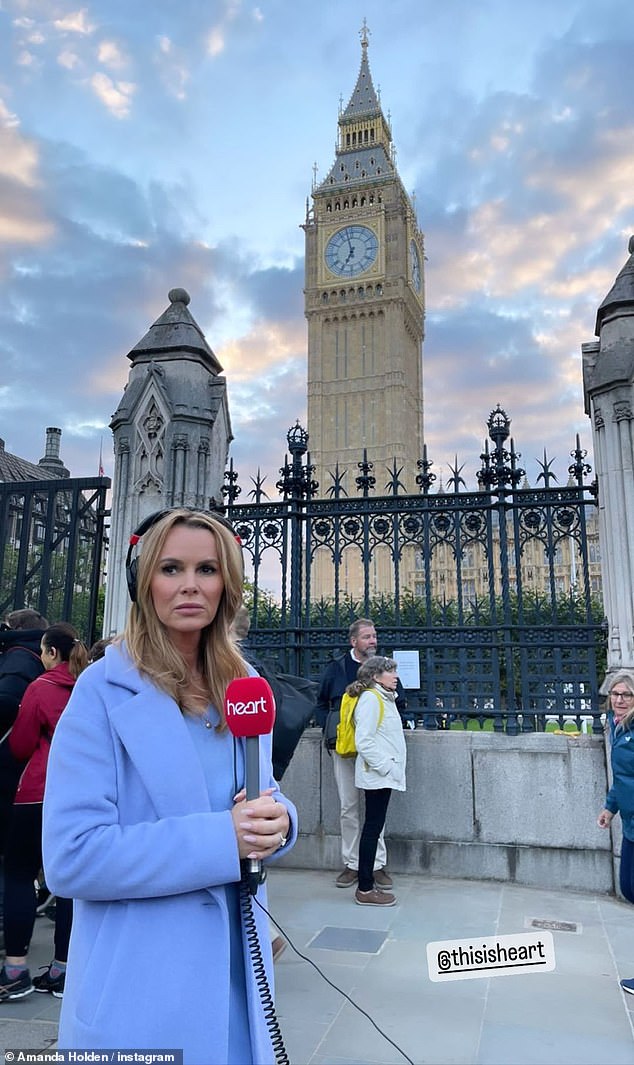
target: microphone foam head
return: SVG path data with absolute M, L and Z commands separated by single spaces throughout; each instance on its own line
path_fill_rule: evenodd
M 272 732 L 275 718 L 275 702 L 273 692 L 267 681 L 259 676 L 233 679 L 227 687 L 224 704 L 225 718 L 229 729 L 233 735 L 240 738 L 264 735 Z

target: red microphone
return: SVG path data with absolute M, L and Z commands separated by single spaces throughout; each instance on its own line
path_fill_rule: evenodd
M 275 702 L 273 692 L 267 681 L 259 675 L 235 679 L 227 686 L 224 704 L 225 718 L 229 729 L 235 738 L 245 738 L 245 787 L 247 800 L 254 799 L 260 796 L 259 761 L 259 736 L 272 733 L 275 717 Z M 249 889 L 251 894 L 255 894 L 258 886 L 265 879 L 261 859 L 248 859 Z

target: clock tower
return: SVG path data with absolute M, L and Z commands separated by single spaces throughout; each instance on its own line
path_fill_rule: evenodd
M 361 63 L 356 85 L 346 109 L 340 111 L 335 161 L 325 179 L 312 185 L 312 205 L 305 222 L 305 312 L 308 324 L 308 425 L 310 452 L 322 495 L 330 485 L 329 471 L 347 469 L 343 485 L 349 496 L 355 493 L 354 479 L 365 447 L 379 486 L 385 482 L 381 472 L 396 458 L 406 490 L 415 491 L 416 460 L 421 457 L 423 433 L 422 345 L 424 329 L 424 247 L 413 204 L 397 173 L 390 125 L 384 115 L 372 81 L 368 60 L 368 31 L 365 22 L 361 34 Z

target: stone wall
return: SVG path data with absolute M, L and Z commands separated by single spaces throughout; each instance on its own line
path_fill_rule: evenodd
M 583 735 L 575 739 L 553 734 L 529 734 L 516 737 L 467 731 L 430 732 L 419 730 L 406 733 L 408 756 L 406 793 L 393 793 L 386 826 L 389 869 L 394 873 L 417 873 L 441 877 L 502 880 L 543 888 L 583 890 L 609 894 L 615 890 L 611 834 L 596 827 L 596 817 L 603 806 L 607 784 L 606 758 L 603 738 Z M 301 838 L 283 863 L 296 868 L 340 869 L 339 807 L 331 761 L 321 744 L 321 731 L 311 728 L 304 735 L 283 781 L 284 792 L 298 805 Z

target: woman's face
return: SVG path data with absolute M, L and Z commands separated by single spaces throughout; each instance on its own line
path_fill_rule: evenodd
M 207 529 L 177 525 L 171 530 L 166 539 L 150 585 L 150 592 L 156 613 L 175 645 L 191 645 L 193 641 L 197 643 L 200 631 L 214 621 L 224 588 L 217 551 L 215 536 Z
M 620 679 L 610 691 L 610 701 L 616 723 L 618 724 L 632 708 L 634 704 L 634 693 L 630 691 L 627 683 Z
M 397 687 L 398 677 L 396 671 L 392 670 L 392 671 L 385 670 L 376 676 L 376 682 L 389 691 L 395 691 Z
M 51 670 L 58 662 L 58 658 L 56 650 L 53 648 L 48 648 L 45 646 L 44 639 L 42 639 L 40 646 L 41 651 L 40 656 L 41 661 L 46 671 Z

